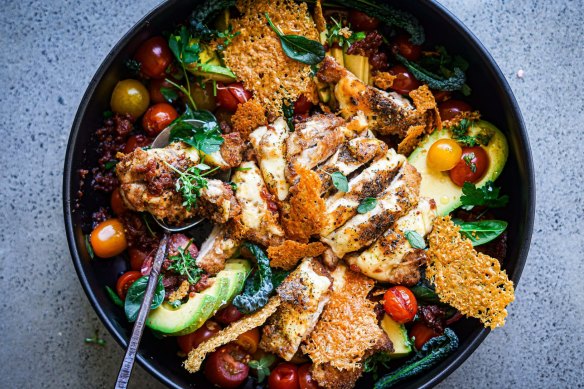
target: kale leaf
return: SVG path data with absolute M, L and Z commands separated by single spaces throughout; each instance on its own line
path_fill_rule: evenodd
M 451 76 L 447 78 L 445 78 L 426 69 L 419 64 L 408 60 L 404 57 L 396 53 L 396 58 L 410 71 L 415 78 L 422 82 L 427 84 L 432 89 L 447 91 L 452 91 L 461 90 L 465 84 L 466 80 L 465 72 L 460 67 L 455 67 Z
M 245 314 L 249 314 L 258 310 L 267 304 L 270 295 L 274 289 L 274 285 L 272 279 L 272 270 L 269 263 L 269 259 L 260 247 L 254 244 L 246 242 L 244 245 L 252 254 L 256 259 L 258 266 L 257 270 L 253 277 L 247 278 L 243 293 L 235 297 L 232 304 L 241 312 Z

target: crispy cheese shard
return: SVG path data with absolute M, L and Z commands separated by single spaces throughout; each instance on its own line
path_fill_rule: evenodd
M 319 242 L 314 242 L 306 244 L 290 240 L 286 240 L 284 243 L 278 246 L 272 246 L 268 247 L 267 251 L 270 261 L 270 266 L 287 270 L 293 269 L 301 259 L 308 257 L 316 257 L 322 254 L 326 250 L 326 246 Z
M 283 302 L 274 315 L 270 317 L 264 327 L 260 346 L 263 350 L 277 354 L 286 361 L 290 361 L 298 350 L 302 341 L 308 336 L 315 326 L 329 298 L 330 279 L 322 274 L 326 272 L 319 262 L 311 258 L 305 258 L 299 267 L 290 274 L 278 288 L 277 292 Z

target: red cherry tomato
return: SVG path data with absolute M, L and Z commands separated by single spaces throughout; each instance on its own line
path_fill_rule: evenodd
M 152 106 L 145 113 L 142 120 L 143 129 L 148 135 L 153 137 L 157 135 L 175 120 L 178 116 L 177 112 L 169 103 L 160 103 Z
M 405 34 L 400 34 L 392 41 L 392 51 L 399 54 L 409 60 L 414 61 L 418 60 L 421 56 L 422 51 L 421 46 L 411 43 L 409 39 L 411 38 Z
M 440 335 L 432 329 L 420 322 L 414 324 L 410 331 L 410 337 L 415 337 L 414 343 L 417 350 L 421 349 L 424 344 L 429 340 L 434 337 Z
M 224 325 L 226 325 L 241 319 L 243 315 L 237 308 L 232 305 L 228 305 L 228 306 L 218 311 L 214 317 L 216 321 Z
M 127 208 L 121 196 L 119 188 L 116 188 L 112 193 L 110 203 L 112 209 L 114 213 L 118 216 L 126 212 Z
M 160 36 L 156 36 L 149 39 L 142 43 L 138 48 L 134 57 L 134 59 L 140 63 L 140 70 L 143 75 L 150 78 L 161 78 L 165 77 L 165 71 L 172 61 L 172 54 L 165 39 Z
M 389 72 L 397 77 L 393 82 L 391 89 L 403 95 L 406 95 L 413 90 L 417 89 L 421 85 L 419 81 L 409 72 L 405 66 L 401 65 L 396 65 L 389 69 Z
M 300 389 L 298 370 L 296 365 L 289 363 L 279 363 L 272 371 L 268 379 L 268 385 L 270 389 Z
M 310 372 L 311 364 L 304 364 L 299 367 L 298 370 L 299 381 L 300 389 L 318 389 L 318 385 L 312 377 Z
M 148 92 L 149 90 L 150 99 L 151 103 L 169 103 L 165 98 L 161 92 L 161 88 L 165 88 L 174 89 L 178 94 L 178 90 L 164 79 L 154 79 L 150 81 Z
M 297 100 L 294 105 L 294 114 L 299 115 L 304 114 L 309 112 L 313 105 L 305 96 L 303 93 Z
M 435 101 L 439 103 L 442 103 L 451 99 L 452 95 L 452 93 L 448 91 L 445 91 L 431 90 L 434 96 Z
M 394 320 L 399 323 L 406 323 L 412 321 L 417 312 L 417 301 L 414 295 L 408 288 L 401 286 L 393 286 L 384 294 L 384 304 L 385 312 Z
M 124 148 L 124 154 L 128 154 L 135 150 L 136 148 L 149 146 L 152 142 L 152 140 L 144 135 L 139 134 L 137 135 L 133 135 L 129 137 Z
M 355 31 L 370 31 L 376 29 L 380 23 L 379 19 L 370 16 L 365 13 L 358 11 L 352 10 L 349 12 L 349 16 L 348 20 L 351 25 L 351 29 Z
M 193 348 L 197 347 L 202 343 L 216 334 L 221 330 L 221 327 L 215 322 L 208 320 L 201 327 L 195 331 L 189 334 L 177 337 L 177 342 L 181 350 L 187 355 Z
M 141 250 L 137 248 L 131 247 L 129 249 L 128 247 L 128 252 L 130 259 L 130 267 L 132 270 L 141 271 L 142 266 L 144 262 L 148 256 L 148 253 Z
M 205 364 L 204 373 L 207 379 L 213 384 L 223 388 L 235 388 L 242 384 L 247 378 L 249 374 L 249 367 L 247 363 L 250 359 L 249 355 L 242 350 L 240 346 L 233 344 L 227 344 L 211 354 L 207 359 Z
M 248 91 L 244 88 L 242 83 L 239 82 L 226 85 L 218 82 L 217 89 L 217 105 L 226 109 L 232 112 L 236 111 L 238 105 L 243 103 L 249 100 L 252 96 L 251 92 Z
M 143 276 L 139 271 L 128 271 L 118 278 L 116 285 L 116 290 L 119 296 L 124 301 L 128 290 L 133 283 L 137 280 Z
M 463 148 L 462 153 L 461 160 L 450 170 L 449 174 L 452 181 L 457 185 L 461 187 L 463 186 L 465 182 L 469 182 L 474 183 L 480 180 L 488 168 L 489 164 L 489 157 L 485 150 L 479 146 L 469 147 Z
M 438 108 L 441 119 L 445 121 L 453 119 L 457 116 L 462 112 L 469 112 L 472 110 L 471 106 L 467 103 L 463 101 L 459 100 L 448 100 L 439 104 Z

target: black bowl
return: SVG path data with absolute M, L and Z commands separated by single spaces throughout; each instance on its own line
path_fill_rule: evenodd
M 87 233 L 87 215 L 99 205 L 107 204 L 108 199 L 101 194 L 87 190 L 78 205 L 76 200 L 80 185 L 78 170 L 96 165 L 95 142 L 91 135 L 102 125 L 102 113 L 109 109 L 109 99 L 116 82 L 125 74 L 124 61 L 131 57 L 138 45 L 148 37 L 166 31 L 189 15 L 197 0 L 170 0 L 161 4 L 133 27 L 115 46 L 105 59 L 90 83 L 80 105 L 72 127 L 65 159 L 63 192 L 65 222 L 68 241 L 75 267 L 86 294 L 98 315 L 116 340 L 125 348 L 131 330 L 122 311 L 112 303 L 105 293 L 104 285 L 114 285 L 117 276 L 128 267 L 123 257 L 107 260 L 91 260 L 84 245 L 84 232 Z M 522 117 L 511 89 L 493 59 L 474 35 L 444 7 L 434 1 L 392 1 L 393 5 L 408 11 L 418 17 L 433 42 L 445 45 L 452 52 L 462 54 L 470 63 L 468 84 L 473 88 L 470 104 L 480 109 L 483 117 L 492 122 L 504 131 L 509 141 L 510 153 L 507 165 L 499 182 L 511 199 L 504 218 L 509 221 L 509 252 L 503 267 L 517 285 L 528 251 L 533 227 L 535 200 L 534 175 L 530 150 Z M 176 345 L 173 339 L 156 339 L 152 333 L 146 330 L 137 359 L 141 365 L 162 382 L 171 387 L 212 387 L 201 375 L 189 375 L 181 366 L 182 361 L 176 354 Z M 457 351 L 426 373 L 403 382 L 403 387 L 432 387 L 454 371 L 478 346 L 489 333 L 477 320 L 465 319 L 454 326 L 461 341 Z

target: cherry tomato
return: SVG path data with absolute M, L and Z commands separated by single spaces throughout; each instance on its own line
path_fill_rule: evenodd
M 142 120 L 143 129 L 148 135 L 153 137 L 157 135 L 175 120 L 178 116 L 177 112 L 169 103 L 160 103 L 152 106 L 145 113 Z
M 273 369 L 268 379 L 268 385 L 270 389 L 300 389 L 298 370 L 297 366 L 293 364 L 289 363 L 280 363 Z
M 408 288 L 401 286 L 393 286 L 384 294 L 384 304 L 385 312 L 394 320 L 399 323 L 406 323 L 412 321 L 417 311 L 417 301 L 414 295 Z
M 432 94 L 433 93 L 435 101 L 438 103 L 441 103 L 450 100 L 452 96 L 452 93 L 448 91 L 431 90 Z
M 235 343 L 242 347 L 245 351 L 251 354 L 256 353 L 257 349 L 260 338 L 260 332 L 259 328 L 254 328 L 242 334 L 236 339 Z
M 123 252 L 127 248 L 127 244 L 123 224 L 117 219 L 113 218 L 105 221 L 97 225 L 90 235 L 90 242 L 94 252 L 98 257 L 105 258 L 109 258 L 117 255 Z
M 178 96 L 179 91 L 173 86 L 164 79 L 154 79 L 150 81 L 148 91 L 149 89 L 149 94 L 151 102 L 156 104 L 159 103 L 169 103 L 161 92 L 161 88 L 167 88 L 172 89 L 176 91 Z
M 418 60 L 421 56 L 422 51 L 421 46 L 411 43 L 409 39 L 411 38 L 405 34 L 398 34 L 394 39 L 392 43 L 392 51 L 400 55 L 409 60 L 414 61 Z
M 404 65 L 396 65 L 389 69 L 389 72 L 397 77 L 393 82 L 391 89 L 403 95 L 406 95 L 413 90 L 417 89 L 421 85 L 418 80 L 415 79 L 407 69 Z
M 152 140 L 144 135 L 139 134 L 137 135 L 133 135 L 129 137 L 124 148 L 124 154 L 128 154 L 135 150 L 136 148 L 141 147 L 149 146 L 152 142 Z
M 217 101 L 216 96 L 214 96 L 213 86 L 211 82 L 204 84 L 204 87 L 201 87 L 198 82 L 191 84 L 191 95 L 196 105 L 198 110 L 205 110 L 214 111 L 217 105 Z
M 226 109 L 232 112 L 236 111 L 238 105 L 247 101 L 252 97 L 252 94 L 244 88 L 242 83 L 239 82 L 226 85 L 219 83 L 217 85 L 217 105 Z
M 119 296 L 124 301 L 128 290 L 133 283 L 137 280 L 143 276 L 139 271 L 128 271 L 118 278 L 116 285 L 116 290 Z
M 243 315 L 237 308 L 232 305 L 228 305 L 228 306 L 218 311 L 214 317 L 216 321 L 222 324 L 226 325 L 241 319 Z
M 303 364 L 298 369 L 299 383 L 300 389 L 318 389 L 318 385 L 312 376 L 310 372 L 311 364 Z
M 193 332 L 189 334 L 177 337 L 177 341 L 180 348 L 186 355 L 194 348 L 198 347 L 202 343 L 216 334 L 222 329 L 215 321 L 207 320 L 200 328 Z
M 249 367 L 247 364 L 250 358 L 248 354 L 243 351 L 240 346 L 233 344 L 227 344 L 208 356 L 205 364 L 204 373 L 207 379 L 213 384 L 223 388 L 235 388 L 243 383 L 247 378 L 249 374 Z
M 304 94 L 301 94 L 297 100 L 294 105 L 294 114 L 299 115 L 309 112 L 313 105 Z
M 462 155 L 459 161 L 450 171 L 450 178 L 455 184 L 461 187 L 463 186 L 465 182 L 469 182 L 474 183 L 480 180 L 488 168 L 489 164 L 489 157 L 485 150 L 479 146 L 467 147 L 462 149 Z
M 136 80 L 131 79 L 127 79 L 118 82 L 113 91 L 110 104 L 113 112 L 124 114 L 129 114 L 135 119 L 141 116 L 147 109 L 149 105 L 149 95 L 147 90 L 143 84 Z
M 165 71 L 172 61 L 172 54 L 165 39 L 160 36 L 156 36 L 147 40 L 140 45 L 137 50 L 134 59 L 141 64 L 140 70 L 143 75 L 150 78 L 162 78 L 166 75 Z
M 379 19 L 370 16 L 365 13 L 358 11 L 352 10 L 349 12 L 349 16 L 348 20 L 351 25 L 352 30 L 357 31 L 370 31 L 376 29 L 380 23 Z
M 453 119 L 457 116 L 462 112 L 469 112 L 472 110 L 471 106 L 467 103 L 463 101 L 459 100 L 448 100 L 439 104 L 438 108 L 441 119 L 445 121 Z
M 119 188 L 115 188 L 111 195 L 111 197 L 110 204 L 112 209 L 115 214 L 119 216 L 127 211 L 127 208 L 121 196 Z
M 410 337 L 415 337 L 414 345 L 417 350 L 421 349 L 424 344 L 429 340 L 434 337 L 440 335 L 432 329 L 420 322 L 416 322 L 410 330 Z
M 451 139 L 440 139 L 433 143 L 428 151 L 426 159 L 427 165 L 432 169 L 440 171 L 446 171 L 452 169 L 460 160 L 462 153 L 462 149 L 458 143 Z
M 137 248 L 131 247 L 129 249 L 128 247 L 128 252 L 130 259 L 130 268 L 133 270 L 140 271 L 144 262 L 148 256 L 148 253 L 141 250 Z

